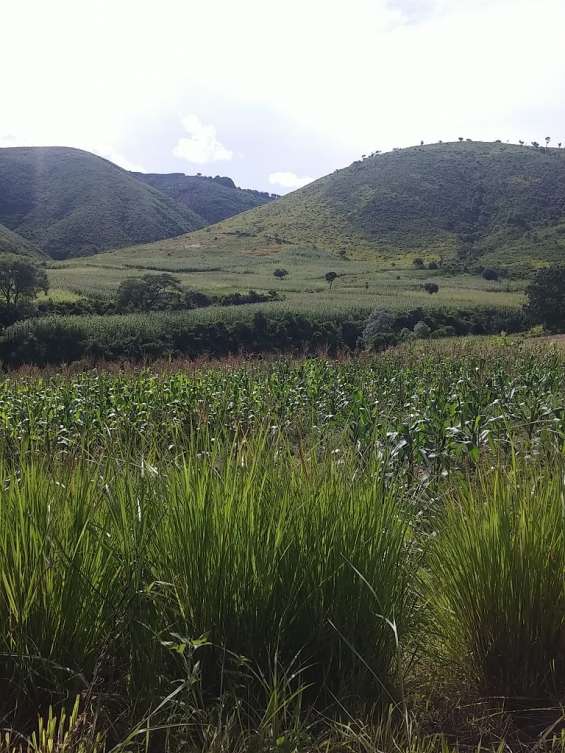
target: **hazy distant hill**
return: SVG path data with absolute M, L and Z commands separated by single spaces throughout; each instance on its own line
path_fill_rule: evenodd
M 241 245 L 294 243 L 338 252 L 343 249 L 388 253 L 409 252 L 445 257 L 481 258 L 490 263 L 535 266 L 546 261 L 565 261 L 565 150 L 466 141 L 453 143 L 419 146 L 371 156 L 333 173 L 270 204 L 222 222 L 213 228 L 216 237 L 240 238 Z
M 206 222 L 199 216 L 112 163 L 85 151 L 62 147 L 0 148 L 0 223 L 32 242 L 53 258 L 91 254 L 103 249 L 152 241 L 181 234 L 203 226 Z
M 135 177 L 152 186 L 198 214 L 208 224 L 214 223 L 239 213 L 262 205 L 272 201 L 277 195 L 248 189 L 243 189 L 236 187 L 232 179 L 228 177 L 217 176 L 213 178 L 204 176 L 191 176 L 180 173 L 162 174 L 154 174 L 132 173 Z

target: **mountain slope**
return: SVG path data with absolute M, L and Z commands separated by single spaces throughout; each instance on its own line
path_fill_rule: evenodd
M 0 223 L 37 245 L 52 258 L 92 254 L 102 249 L 152 241 L 181 234 L 205 225 L 202 218 L 158 191 L 134 178 L 131 174 L 108 161 L 85 151 L 62 147 L 20 147 L 0 149 Z
M 39 248 L 3 225 L 0 225 L 0 254 L 5 253 L 29 256 L 39 259 L 44 257 Z
M 543 262 L 565 260 L 565 150 L 535 148 L 497 143 L 458 142 L 409 148 L 369 157 L 323 178 L 270 204 L 222 222 L 212 228 L 217 239 L 240 239 L 241 245 L 267 247 L 291 243 L 337 253 L 342 250 L 396 255 L 400 252 L 467 259 L 479 259 L 503 265 L 536 266 Z M 206 237 L 198 232 L 193 239 Z
M 185 207 L 193 211 L 205 220 L 207 224 L 215 223 L 239 213 L 272 202 L 276 195 L 248 189 L 237 188 L 230 178 L 218 176 L 214 178 L 202 176 L 191 176 L 180 173 L 164 174 L 154 174 L 132 173 L 135 177 L 159 190 Z

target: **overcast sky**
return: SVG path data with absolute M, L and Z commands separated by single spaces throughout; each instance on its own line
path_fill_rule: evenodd
M 424 142 L 454 140 L 459 136 L 483 139 L 565 141 L 565 0 L 271 0 L 0 0 L 0 146 L 31 145 L 70 145 L 94 151 L 132 170 L 230 175 L 241 185 L 282 193 L 346 165 L 364 153 Z

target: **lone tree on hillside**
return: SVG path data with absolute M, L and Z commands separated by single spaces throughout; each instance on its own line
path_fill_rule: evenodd
M 424 261 L 421 257 L 417 257 L 413 259 L 413 266 L 416 268 L 420 269 L 424 267 Z
M 546 148 L 548 148 L 551 140 L 551 138 L 550 136 L 546 136 L 545 139 L 546 144 Z
M 481 275 L 483 279 L 491 281 L 495 281 L 499 279 L 499 276 L 497 270 L 488 267 L 483 269 Z
M 526 290 L 528 301 L 526 311 L 534 324 L 543 324 L 548 330 L 559 330 L 565 328 L 565 266 L 553 266 L 539 270 L 529 285 Z
M 432 282 L 428 282 L 424 284 L 424 290 L 430 294 L 438 293 L 439 289 L 439 288 L 438 284 Z
M 330 271 L 325 274 L 325 278 L 329 285 L 330 289 L 332 288 L 333 284 L 333 283 L 337 277 L 337 273 Z
M 287 270 L 283 268 L 277 268 L 273 273 L 274 276 L 279 279 L 283 279 L 285 277 L 289 274 Z
M 49 286 L 47 275 L 44 269 L 29 260 L 13 255 L 5 255 L 0 257 L 0 295 L 7 306 L 16 306 L 23 301 L 32 299 L 41 291 L 47 293 Z

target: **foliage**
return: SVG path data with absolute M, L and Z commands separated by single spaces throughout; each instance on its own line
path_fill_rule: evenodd
M 494 269 L 489 267 L 485 267 L 482 271 L 481 275 L 483 279 L 497 281 L 499 277 L 498 271 Z
M 28 259 L 13 255 L 1 255 L 0 260 L 0 296 L 7 307 L 17 308 L 20 303 L 26 300 L 34 298 L 40 291 L 47 292 L 49 286 L 46 271 Z
M 416 338 L 421 339 L 425 339 L 429 337 L 431 333 L 430 327 L 423 321 L 418 321 L 414 327 L 413 331 Z
M 427 282 L 423 286 L 427 293 L 432 294 L 438 293 L 439 291 L 439 286 L 437 283 Z
M 526 290 L 528 300 L 527 311 L 533 323 L 541 324 L 549 330 L 560 331 L 565 325 L 565 266 L 552 266 L 547 268 L 540 269 Z
M 168 273 L 147 274 L 140 278 L 128 278 L 122 282 L 118 288 L 116 299 L 118 310 L 132 310 L 149 311 L 170 308 L 179 303 L 181 290 L 179 279 Z
M 362 337 L 368 315 L 362 308 L 338 311 L 316 310 L 297 313 L 290 309 L 261 309 L 248 305 L 235 306 L 246 301 L 244 297 L 230 296 L 230 307 L 209 307 L 200 311 L 178 311 L 102 316 L 53 316 L 18 322 L 6 329 L 0 340 L 0 358 L 6 367 L 28 363 L 43 364 L 69 362 L 80 358 L 101 359 L 153 359 L 163 356 L 222 356 L 235 353 L 304 352 L 354 350 L 367 342 Z M 377 348 L 396 343 L 403 328 L 412 328 L 421 320 L 432 330 L 451 325 L 458 335 L 514 332 L 526 329 L 526 319 L 522 312 L 511 309 L 476 309 L 466 311 L 434 309 L 390 312 L 393 319 L 392 330 L 383 341 L 373 338 L 371 346 Z
M 337 277 L 338 276 L 336 272 L 332 271 L 328 271 L 325 275 L 325 279 L 331 289 L 333 285 L 333 283 Z

